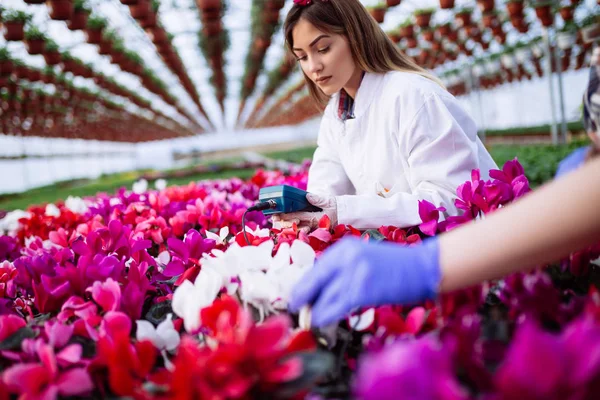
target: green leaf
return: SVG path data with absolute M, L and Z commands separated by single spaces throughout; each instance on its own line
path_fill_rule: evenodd
M 385 240 L 385 236 L 380 233 L 377 229 L 369 229 L 362 234 L 361 237 L 362 238 L 368 237 L 369 241 L 379 242 Z
M 147 320 L 156 326 L 165 319 L 168 313 L 173 313 L 171 304 L 171 300 L 166 300 L 166 301 L 159 303 L 154 304 L 150 309 L 145 315 L 145 319 Z
M 34 338 L 36 335 L 32 328 L 27 326 L 18 330 L 7 338 L 4 341 L 0 342 L 0 350 L 17 350 L 21 349 L 21 345 L 24 339 L 30 338 Z

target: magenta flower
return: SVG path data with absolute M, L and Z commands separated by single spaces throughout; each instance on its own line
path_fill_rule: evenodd
M 440 212 L 444 212 L 447 210 L 443 207 L 435 207 L 435 205 L 425 200 L 421 200 L 423 201 L 419 201 L 419 215 L 422 221 L 422 222 L 419 226 L 420 230 L 425 234 L 429 236 L 433 236 L 437 233 L 438 227 L 438 223 Z
M 144 262 L 138 265 L 135 261 L 130 266 L 127 278 L 127 282 L 122 290 L 121 305 L 121 309 L 131 318 L 136 320 L 140 318 L 144 302 L 146 298 L 146 294 L 153 288 L 146 276 L 148 269 L 148 264 Z
M 93 286 L 87 290 L 92 292 L 92 297 L 97 304 L 106 312 L 111 311 L 115 311 L 120 307 L 121 291 L 119 284 L 111 278 L 109 278 L 103 283 L 98 281 L 94 282 Z
M 14 315 L 0 315 L 0 342 L 1 342 L 16 332 L 20 329 L 26 326 L 26 323 L 24 319 L 18 316 Z
M 451 400 L 468 399 L 467 393 L 459 384 L 455 377 L 450 353 L 437 342 L 427 336 L 413 341 L 401 341 L 393 344 L 376 353 L 365 355 L 361 361 L 356 379 L 355 392 L 358 397 L 364 400 L 409 399 Z
M 465 215 L 474 218 L 481 212 L 487 212 L 489 208 L 487 203 L 484 198 L 483 193 L 484 182 L 480 178 L 480 171 L 477 169 L 473 169 L 471 176 L 471 181 L 468 181 L 458 187 L 456 192 L 458 197 L 455 201 L 455 205 L 457 208 L 465 211 Z
M 522 166 L 519 162 L 517 158 L 506 162 L 503 166 L 502 170 L 490 170 L 489 173 L 490 178 L 499 180 L 508 184 L 511 184 L 514 179 L 520 176 L 524 175 L 524 170 Z
M 7 260 L 12 261 L 19 257 L 20 253 L 20 249 L 18 243 L 16 239 L 9 236 L 0 236 L 0 262 Z
M 518 329 L 507 355 L 496 376 L 497 389 L 501 399 L 562 400 L 591 399 L 597 397 L 600 379 L 600 326 L 592 319 L 581 319 L 569 325 L 561 336 L 542 331 L 533 321 L 527 321 Z
M 64 347 L 72 337 L 74 329 L 74 325 L 69 325 L 63 324 L 58 321 L 49 321 L 44 324 L 44 331 L 48 340 L 48 344 L 54 348 L 59 349 Z
M 187 232 L 183 241 L 173 237 L 169 238 L 167 242 L 172 257 L 171 261 L 162 273 L 166 276 L 171 277 L 180 275 L 190 267 L 198 266 L 203 254 L 209 252 L 217 246 L 214 240 L 205 238 L 197 231 L 192 229 Z
M 40 362 L 32 363 L 25 363 L 17 364 L 4 371 L 3 378 L 4 383 L 10 392 L 22 395 L 25 398 L 32 398 L 55 399 L 59 396 L 81 396 L 89 393 L 93 388 L 93 384 L 91 379 L 85 368 L 73 368 L 65 370 L 60 370 L 58 364 L 56 356 L 51 346 L 39 341 L 37 347 L 37 352 Z

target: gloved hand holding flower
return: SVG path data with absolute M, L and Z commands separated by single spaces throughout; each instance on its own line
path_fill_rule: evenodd
M 319 195 L 312 193 L 308 193 L 305 198 L 313 205 L 322 209 L 320 212 L 299 212 L 280 214 L 274 215 L 272 220 L 273 224 L 273 228 L 277 229 L 290 228 L 295 222 L 300 229 L 309 230 L 317 228 L 319 222 L 324 215 L 328 216 L 333 226 L 337 225 L 337 204 L 335 196 Z

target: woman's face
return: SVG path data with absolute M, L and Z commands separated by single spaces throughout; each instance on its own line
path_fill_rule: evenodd
M 357 67 L 354 61 L 348 41 L 345 36 L 323 32 L 301 17 L 292 32 L 293 44 L 293 52 L 303 71 L 326 95 L 330 96 L 344 88 L 357 74 Z

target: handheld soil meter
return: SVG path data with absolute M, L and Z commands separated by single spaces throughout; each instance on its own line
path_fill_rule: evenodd
M 301 211 L 306 212 L 315 212 L 322 211 L 322 209 L 311 204 L 307 201 L 306 196 L 307 192 L 303 190 L 287 185 L 278 185 L 262 188 L 259 192 L 259 200 L 255 205 L 248 208 L 244 213 L 242 217 L 242 226 L 244 239 L 249 246 L 251 244 L 248 238 L 246 228 L 246 213 L 253 211 L 262 211 L 264 215 L 268 215 Z
M 300 211 L 307 212 L 313 212 L 322 211 L 322 209 L 309 203 L 306 198 L 306 191 L 287 185 L 278 185 L 276 186 L 265 187 L 259 190 L 259 202 L 256 206 L 263 205 L 265 206 L 261 207 L 263 214 L 268 215 L 280 213 L 287 213 Z

